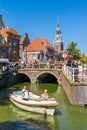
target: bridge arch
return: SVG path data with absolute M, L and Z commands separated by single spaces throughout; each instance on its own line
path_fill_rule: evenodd
M 42 82 L 45 83 L 58 83 L 56 84 L 60 83 L 60 72 L 62 71 L 58 70 L 51 70 L 53 69 L 49 70 L 41 70 L 37 69 L 39 70 L 34 69 L 36 70 L 23 69 L 19 69 L 18 73 L 22 73 L 28 76 L 30 80 L 31 85 L 32 84 L 37 83 L 38 80 L 42 80 L 46 82 Z M 55 80 L 55 82 L 47 82 L 45 81 L 48 79 L 48 75 L 49 76 L 49 80 L 51 81 L 52 80 L 52 81 Z M 47 77 L 47 78 L 46 78 L 46 77 Z M 51 79 L 51 80 L 50 80 L 50 79 Z
M 46 76 L 46 79 L 45 80 L 47 80 L 47 78 L 51 77 L 50 78 L 50 83 L 53 79 L 55 83 L 59 83 L 59 79 L 57 75 L 54 73 L 50 71 L 42 71 L 44 72 L 40 72 L 39 75 L 38 73 L 35 79 L 36 81 L 34 82 L 44 82 L 39 80 L 43 79 L 42 78 Z M 41 78 L 41 76 L 42 76 L 42 77 Z
M 16 76 L 16 80 L 18 81 L 22 81 L 22 83 L 24 78 L 24 81 L 29 81 L 31 84 L 31 79 L 30 75 L 27 74 L 27 72 L 23 73 L 18 73 Z

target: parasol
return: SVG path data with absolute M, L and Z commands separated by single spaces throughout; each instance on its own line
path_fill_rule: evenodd
M 71 55 L 67 55 L 65 58 L 65 60 L 72 60 L 73 58 L 73 56 Z

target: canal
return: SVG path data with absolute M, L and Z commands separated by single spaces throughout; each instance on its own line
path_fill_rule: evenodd
M 0 130 L 86 130 L 87 128 L 87 109 L 86 107 L 76 106 L 69 104 L 68 100 L 65 93 L 62 88 L 63 87 L 56 85 L 58 84 L 44 84 L 32 85 L 28 83 L 24 82 L 25 83 L 18 83 L 3 89 L 0 88 Z M 22 110 L 13 105 L 9 100 L 9 93 L 14 90 L 20 90 L 22 89 L 25 84 L 29 90 L 36 94 L 40 94 L 39 95 L 44 91 L 42 90 L 47 89 L 50 97 L 54 97 L 57 101 L 59 104 L 57 112 L 54 116 L 46 116 L 41 114 L 33 113 L 25 111 Z

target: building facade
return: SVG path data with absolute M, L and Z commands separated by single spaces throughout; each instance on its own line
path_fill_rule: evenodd
M 49 40 L 39 38 L 35 38 L 27 47 L 27 57 L 28 63 L 33 62 L 36 60 L 39 61 L 45 61 L 49 59 L 51 57 L 53 57 L 54 53 L 54 49 L 52 45 L 47 41 Z
M 29 45 L 30 41 L 28 37 L 28 34 L 26 33 L 22 36 L 18 34 L 18 33 L 15 29 L 11 28 L 5 27 L 4 23 L 2 19 L 2 15 L 0 15 L 0 58 L 6 58 L 12 61 L 13 62 L 20 62 L 24 61 L 25 63 L 27 60 L 26 58 L 26 61 L 25 61 L 26 47 Z
M 4 23 L 3 22 L 1 14 L 0 16 L 0 58 L 7 58 L 13 62 L 15 62 L 19 61 L 19 48 L 20 36 L 16 30 L 11 28 L 5 27 Z
M 12 61 L 15 62 L 19 61 L 19 46 L 20 36 L 17 32 L 17 31 L 11 28 L 2 28 L 0 31 L 0 58 L 7 58 Z

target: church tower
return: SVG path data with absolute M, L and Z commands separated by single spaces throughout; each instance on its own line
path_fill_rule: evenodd
M 59 52 L 58 53 L 63 50 L 63 45 L 61 32 L 60 26 L 59 23 L 56 27 L 56 33 L 54 43 L 54 48 L 55 52 Z

